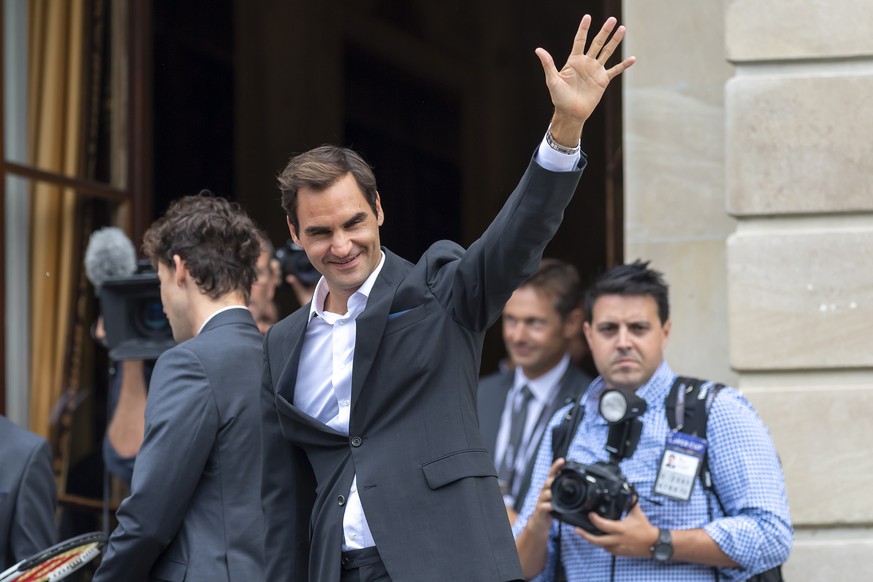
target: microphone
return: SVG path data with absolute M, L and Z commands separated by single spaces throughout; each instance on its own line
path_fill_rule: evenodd
M 97 290 L 102 283 L 111 278 L 130 276 L 136 272 L 137 264 L 135 250 L 131 241 L 119 227 L 104 227 L 91 234 L 85 253 L 85 267 L 86 277 Z

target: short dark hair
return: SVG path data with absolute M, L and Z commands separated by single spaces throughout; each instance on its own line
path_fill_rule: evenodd
M 145 234 L 143 240 L 143 251 L 156 267 L 160 261 L 169 267 L 174 267 L 173 255 L 178 255 L 184 260 L 187 269 L 203 293 L 214 299 L 235 291 L 241 292 L 248 304 L 252 282 L 257 278 L 256 265 L 261 249 L 256 226 L 239 205 L 216 196 L 204 189 L 198 195 L 184 197 L 173 202 L 164 215 L 152 224 Z
M 573 310 L 581 306 L 582 290 L 580 277 L 578 271 L 573 265 L 557 259 L 549 258 L 543 258 L 537 271 L 520 285 L 519 289 L 529 287 L 553 297 L 555 311 L 565 320 Z
M 587 292 L 584 300 L 585 318 L 587 322 L 591 324 L 593 306 L 598 298 L 605 295 L 640 296 L 651 296 L 657 304 L 660 322 L 664 324 L 669 318 L 668 286 L 661 272 L 648 268 L 649 262 L 638 259 L 632 263 L 614 267 L 597 277 Z
M 371 168 L 360 154 L 350 149 L 331 145 L 323 145 L 292 157 L 277 179 L 282 195 L 282 206 L 299 236 L 299 223 L 297 213 L 297 194 L 300 188 L 307 187 L 315 191 L 320 192 L 330 187 L 349 172 L 353 177 L 375 215 L 378 215 L 376 205 L 377 189 L 375 176 Z

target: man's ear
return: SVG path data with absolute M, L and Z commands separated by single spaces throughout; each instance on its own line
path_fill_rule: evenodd
M 662 326 L 663 342 L 663 348 L 666 348 L 669 342 L 669 338 L 671 329 L 671 320 L 668 319 Z
M 290 219 L 290 217 L 286 216 L 286 220 L 290 234 L 294 243 L 302 247 L 301 245 L 295 229 Z
M 173 280 L 177 286 L 182 287 L 188 276 L 187 269 L 184 260 L 182 260 L 180 256 L 176 254 L 177 255 L 173 255 Z
M 379 193 L 377 191 L 375 201 L 375 205 L 377 213 L 377 222 L 378 226 L 382 225 L 384 221 L 384 213 L 382 209 L 381 204 Z
M 592 336 L 591 338 L 592 331 L 590 322 L 585 321 L 583 324 L 583 332 L 585 336 L 586 340 L 590 346 L 592 342 Z

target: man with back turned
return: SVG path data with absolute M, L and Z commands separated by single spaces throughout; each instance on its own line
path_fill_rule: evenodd
M 145 414 L 145 436 L 135 462 L 130 494 L 117 511 L 119 525 L 110 538 L 107 553 L 95 575 L 94 581 L 182 580 L 195 582 L 263 580 L 263 522 L 260 500 L 260 442 L 258 391 L 263 355 L 262 337 L 247 306 L 261 245 L 253 222 L 236 206 L 223 199 L 203 194 L 174 201 L 164 216 L 151 226 L 144 236 L 144 252 L 157 267 L 162 302 L 177 344 L 162 354 L 156 362 L 150 384 Z

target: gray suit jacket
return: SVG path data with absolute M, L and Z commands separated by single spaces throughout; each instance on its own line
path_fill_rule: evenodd
M 479 432 L 475 398 L 484 332 L 497 319 L 513 290 L 536 269 L 544 248 L 555 233 L 582 172 L 550 173 L 533 162 L 493 223 L 468 250 L 448 241 L 436 242 L 414 265 L 385 250 L 386 261 L 369 297 L 366 309 L 357 319 L 349 435 L 334 431 L 292 406 L 301 350 L 309 309 L 301 309 L 274 326 L 267 335 L 262 396 L 264 443 L 263 498 L 267 528 L 267 579 L 299 582 L 306 579 L 317 582 L 339 581 L 343 512 L 353 476 L 357 473 L 358 491 L 377 547 L 393 582 L 501 581 L 522 579 L 515 547 L 497 483 L 495 466 Z
M 146 410 L 145 439 L 136 459 L 130 495 L 117 511 L 118 527 L 112 534 L 106 555 L 95 576 L 94 581 L 131 581 L 158 580 L 195 582 L 234 581 L 253 582 L 263 579 L 263 521 L 259 494 L 261 469 L 258 391 L 263 355 L 262 338 L 248 309 L 232 309 L 214 316 L 197 336 L 166 351 L 157 361 L 151 381 Z
M 56 530 L 54 516 L 56 504 L 56 489 L 49 445 L 45 439 L 18 426 L 0 415 L 0 572 L 54 544 L 56 539 Z
M 501 419 L 507 396 L 514 383 L 514 371 L 494 373 L 481 379 L 478 391 L 478 405 L 480 428 L 485 444 L 493 458 L 497 437 L 501 424 Z M 592 380 L 589 376 L 571 363 L 561 380 L 558 391 L 541 416 L 541 423 L 545 429 L 555 412 L 567 403 L 568 399 L 576 398 L 585 391 Z M 526 467 L 514 506 L 516 513 L 520 510 L 530 485 L 531 475 L 536 458 L 536 453 L 545 431 L 539 435 L 533 454 Z

